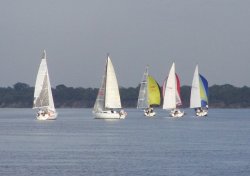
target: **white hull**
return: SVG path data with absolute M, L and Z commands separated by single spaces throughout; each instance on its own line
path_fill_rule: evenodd
M 114 111 L 113 112 L 109 111 L 104 111 L 100 112 L 93 112 L 94 115 L 96 119 L 125 119 L 126 115 L 127 116 L 126 112 L 125 112 L 122 114 L 118 112 Z
M 184 111 L 180 111 L 179 109 L 173 109 L 175 110 L 171 110 L 169 115 L 172 117 L 177 118 L 185 116 L 184 115 Z
M 144 115 L 148 117 L 152 117 L 156 115 L 156 112 L 153 111 L 153 108 L 147 108 L 145 109 L 144 110 Z
M 196 111 L 196 116 L 203 117 L 203 116 L 207 116 L 208 112 L 208 110 L 204 109 L 200 109 L 202 110 Z
M 49 112 L 51 113 L 42 113 L 40 110 L 37 114 L 36 118 L 38 119 L 36 120 L 55 120 L 57 117 L 57 113 L 55 112 L 56 113 Z
M 152 117 L 156 115 L 156 113 L 154 112 L 149 112 L 151 113 L 144 112 L 144 115 L 148 117 Z
M 156 113 L 154 112 L 150 113 L 144 113 L 144 115 L 148 117 L 152 117 L 156 115 Z

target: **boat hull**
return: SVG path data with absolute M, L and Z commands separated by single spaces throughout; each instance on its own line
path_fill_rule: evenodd
M 208 108 L 206 107 L 197 107 L 199 108 L 195 108 L 195 112 L 196 116 L 201 117 L 207 116 L 208 112 Z
M 207 116 L 208 112 L 209 111 L 202 109 L 204 110 L 202 110 L 199 112 L 196 111 L 196 116 L 201 117 Z
M 40 111 L 37 113 L 36 119 L 37 117 L 37 120 L 56 120 L 57 116 L 57 113 L 56 112 L 44 113 Z
M 173 109 L 175 110 L 171 110 L 169 114 L 170 116 L 175 118 L 179 118 L 184 116 L 184 111 L 180 111 L 179 109 Z
M 145 109 L 144 110 L 144 115 L 147 117 L 152 117 L 156 115 L 156 112 L 153 111 L 153 108 L 147 108 Z
M 128 115 L 125 113 L 121 114 L 121 113 L 114 111 L 113 112 L 109 111 L 103 111 L 99 112 L 93 112 L 95 119 L 126 119 L 124 118 Z
M 149 112 L 151 113 L 144 112 L 144 115 L 147 117 L 152 117 L 156 115 L 156 113 L 154 112 Z

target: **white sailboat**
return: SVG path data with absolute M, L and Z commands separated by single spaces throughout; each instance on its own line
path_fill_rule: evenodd
M 153 77 L 148 74 L 148 66 L 147 66 L 143 75 L 142 82 L 141 80 L 139 95 L 137 104 L 137 108 L 140 109 L 144 109 L 144 115 L 148 117 L 152 117 L 156 115 L 156 112 L 154 111 L 152 106 L 159 106 L 161 102 L 160 89 L 157 82 L 156 81 Z
M 44 50 L 43 54 L 39 68 L 36 80 L 34 95 L 33 109 L 38 109 L 38 111 L 36 117 L 39 120 L 55 120 L 57 116 L 57 114 L 54 104 L 50 82 L 48 70 L 47 66 L 46 55 L 46 51 Z
M 184 115 L 184 111 L 182 111 L 176 107 L 182 104 L 180 96 L 180 82 L 178 76 L 175 72 L 175 63 L 173 63 L 168 76 L 167 78 L 163 89 L 164 89 L 163 96 L 164 94 L 163 105 L 163 109 L 170 110 L 170 116 L 175 117 L 181 117 Z
M 124 119 L 127 115 L 125 111 L 122 109 L 121 104 L 119 89 L 117 80 L 113 65 L 109 56 L 108 57 L 106 63 L 105 71 L 100 89 L 99 90 L 96 101 L 94 106 L 93 113 L 96 119 Z
M 196 116 L 207 116 L 208 112 L 208 82 L 200 73 L 199 75 L 198 65 L 196 65 L 196 66 L 193 78 L 191 91 L 190 102 L 190 108 L 194 108 L 195 110 Z

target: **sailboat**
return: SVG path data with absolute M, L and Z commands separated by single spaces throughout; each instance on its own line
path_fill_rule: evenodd
M 113 65 L 109 56 L 108 57 L 106 63 L 104 77 L 103 75 L 102 83 L 97 96 L 93 111 L 95 118 L 100 119 L 123 119 L 126 117 L 127 113 L 122 109 L 121 104 L 119 89 L 117 80 L 115 72 Z
M 36 118 L 39 120 L 52 120 L 56 119 L 57 115 L 56 108 L 55 110 L 54 104 L 49 76 L 47 65 L 46 56 L 46 51 L 44 50 L 43 54 L 39 68 L 37 76 L 35 85 L 34 96 L 33 109 L 38 109 L 38 111 L 36 115 Z
M 175 63 L 173 63 L 168 76 L 163 86 L 164 91 L 163 92 L 164 97 L 163 100 L 163 109 L 170 110 L 170 116 L 173 117 L 181 117 L 184 115 L 184 111 L 179 110 L 181 109 L 176 108 L 182 104 L 182 102 L 180 96 L 180 83 L 178 75 L 175 72 Z
M 208 112 L 208 82 L 205 77 L 203 77 L 200 73 L 199 75 L 198 65 L 196 65 L 196 66 L 193 78 L 191 91 L 190 102 L 190 108 L 194 108 L 197 116 L 207 116 Z
M 139 94 L 137 106 L 138 109 L 144 109 L 144 115 L 150 117 L 154 116 L 157 114 L 154 111 L 152 106 L 159 105 L 160 105 L 161 101 L 160 91 L 159 86 L 155 79 L 151 76 L 148 73 L 148 66 L 147 66 L 143 75 L 142 81 L 141 81 Z

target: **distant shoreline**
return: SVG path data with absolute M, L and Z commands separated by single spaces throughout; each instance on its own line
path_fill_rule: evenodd
M 245 109 L 250 108 L 250 87 L 245 86 L 243 87 L 236 87 L 229 84 L 223 85 L 214 85 L 209 88 L 209 108 L 220 109 Z M 98 90 L 98 88 L 86 88 L 78 87 L 76 88 L 72 87 L 68 87 L 64 85 L 59 85 L 52 89 L 54 100 L 56 108 L 92 108 L 94 105 Z M 28 84 L 19 82 L 13 85 L 13 87 L 0 87 L 0 108 L 32 108 L 33 101 L 34 87 L 30 87 Z M 121 87 L 120 90 L 122 106 L 125 108 L 136 108 L 139 90 L 139 86 L 132 88 L 134 87 L 125 88 Z M 191 89 L 190 86 L 182 86 L 181 90 L 182 108 L 189 108 L 189 103 L 190 93 Z

